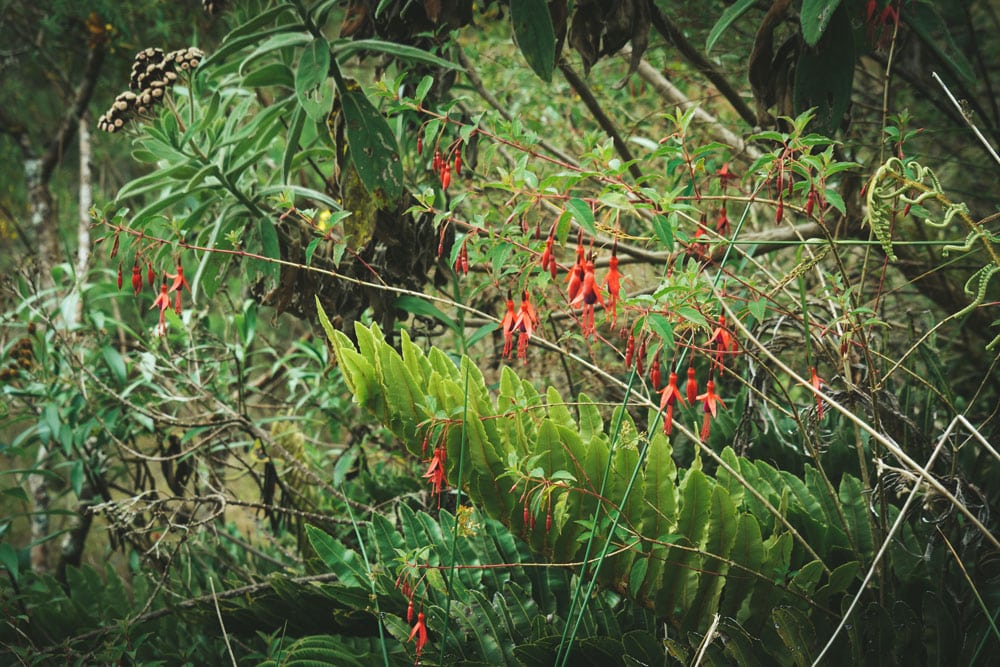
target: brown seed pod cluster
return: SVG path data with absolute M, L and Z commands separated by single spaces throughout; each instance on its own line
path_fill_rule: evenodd
M 98 128 L 109 133 L 117 132 L 132 118 L 151 114 L 155 104 L 161 101 L 167 90 L 177 79 L 180 73 L 190 71 L 196 68 L 204 57 L 203 52 L 194 46 L 165 53 L 159 48 L 147 48 L 137 54 L 133 63 L 130 81 L 130 90 L 122 93 L 116 97 L 110 109 L 98 119 Z
M 35 325 L 31 322 L 28 326 L 28 334 L 18 340 L 10 350 L 10 360 L 8 364 L 0 369 L 0 381 L 10 381 L 16 379 L 22 371 L 28 370 L 34 365 L 34 357 L 32 336 L 35 330 Z
M 205 12 L 211 15 L 224 11 L 226 4 L 225 0 L 202 0 L 203 8 Z

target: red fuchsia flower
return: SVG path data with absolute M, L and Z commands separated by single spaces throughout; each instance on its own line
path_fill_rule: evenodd
M 635 339 L 633 333 L 629 333 L 626 345 L 625 362 L 626 369 L 631 367 L 634 359 L 635 349 Z
M 155 281 L 155 273 L 152 266 L 151 262 L 147 262 L 147 281 L 149 286 L 153 288 Z
M 881 50 L 887 47 L 899 19 L 899 6 L 892 0 L 878 13 L 879 0 L 868 0 L 865 9 L 865 20 L 868 40 L 875 45 L 875 48 Z
M 618 268 L 619 261 L 616 255 L 616 246 L 612 251 L 612 255 L 609 261 L 609 265 L 608 272 L 603 284 L 607 288 L 609 297 L 607 308 L 610 313 L 611 323 L 612 327 L 616 326 L 617 318 L 617 307 L 620 294 L 620 283 L 621 277 Z
M 818 376 L 817 371 L 813 365 L 810 369 L 810 383 L 817 391 L 821 389 L 822 386 L 826 384 L 822 378 Z M 824 406 L 823 399 L 818 395 L 815 396 L 817 411 L 817 416 L 819 420 L 822 420 L 824 415 Z
M 661 399 L 660 410 L 666 410 L 664 417 L 664 432 L 668 437 L 671 433 L 672 427 L 672 414 L 674 405 L 679 402 L 683 405 L 685 401 L 677 386 L 677 382 L 678 378 L 676 372 L 671 372 L 669 378 L 668 383 L 663 389 L 661 393 Z
M 427 470 L 422 476 L 425 479 L 432 485 L 433 493 L 438 497 L 438 505 L 440 508 L 440 499 L 442 488 L 447 485 L 444 466 L 446 455 L 446 451 L 443 445 L 439 445 L 435 449 Z
M 118 289 L 121 289 L 123 284 L 123 273 L 121 264 L 119 264 L 117 272 L 117 285 Z
M 730 226 L 725 205 L 720 207 L 720 213 L 717 221 L 716 228 L 718 234 L 725 236 L 729 234 L 730 230 Z
M 723 364 L 723 357 L 727 354 L 735 353 L 736 349 L 736 344 L 734 339 L 727 327 L 725 315 L 720 315 L 719 320 L 719 325 L 714 330 L 708 342 L 708 347 L 713 348 L 715 352 L 715 362 L 717 367 L 721 368 Z
M 642 376 L 644 372 L 644 364 L 646 353 L 647 340 L 643 339 L 638 349 L 636 357 L 636 370 L 638 375 Z
M 588 260 L 584 265 L 584 278 L 580 290 L 570 305 L 582 304 L 582 328 L 584 336 L 595 332 L 595 304 L 599 303 L 604 307 L 604 300 L 595 278 L 593 261 Z
M 181 292 L 184 287 L 190 292 L 190 287 L 183 273 L 183 267 L 178 262 L 176 275 L 167 273 L 166 277 L 171 278 L 173 281 L 169 289 L 172 292 L 176 292 L 175 312 L 179 315 L 182 309 L 181 304 Z
M 661 369 L 659 361 L 659 351 L 652 361 L 650 371 L 650 381 L 654 391 L 659 391 L 661 386 Z
M 701 434 L 701 439 L 706 441 L 709 435 L 711 420 L 717 416 L 718 403 L 725 407 L 724 401 L 715 394 L 715 382 L 710 378 L 707 382 L 706 392 L 698 396 L 696 400 L 703 400 L 704 414 L 704 419 Z
M 687 373 L 687 379 L 685 389 L 685 391 L 688 403 L 693 405 L 698 399 L 698 388 L 695 370 L 693 366 L 689 366 Z
M 167 273 L 166 277 L 171 278 L 173 281 L 169 289 L 171 292 L 180 290 L 182 288 L 186 289 L 190 292 L 190 287 L 184 275 L 182 265 L 178 263 L 177 266 L 177 270 L 176 274 L 171 274 Z
M 500 324 L 504 339 L 504 346 L 502 356 L 509 359 L 513 349 L 513 335 L 516 327 L 517 315 L 512 298 L 508 295 L 506 302 L 507 311 Z
M 159 307 L 160 311 L 159 318 L 159 330 L 161 335 L 165 334 L 166 330 L 165 323 L 165 311 L 171 307 L 171 301 L 168 292 L 168 287 L 165 281 L 161 286 L 161 291 L 154 301 L 150 309 Z
M 716 172 L 716 176 L 720 179 L 720 183 L 724 192 L 727 187 L 729 182 L 738 179 L 737 175 L 729 171 L 728 161 L 722 165 Z
M 428 640 L 428 633 L 425 621 L 425 615 L 422 611 L 417 614 L 417 622 L 413 627 L 407 641 L 412 641 L 416 638 L 416 655 L 419 660 L 422 651 Z
M 141 292 L 142 286 L 142 278 L 141 271 L 137 262 L 133 266 L 131 282 L 135 295 L 137 295 Z
M 526 353 L 529 341 L 535 327 L 538 323 L 538 317 L 537 312 L 530 301 L 530 296 L 526 290 L 522 295 L 522 300 L 517 318 L 513 328 L 519 332 L 518 343 L 518 358 L 527 361 Z
M 467 238 L 465 238 L 456 257 L 454 268 L 455 273 L 458 274 L 468 275 L 469 269 L 469 264 L 467 248 Z

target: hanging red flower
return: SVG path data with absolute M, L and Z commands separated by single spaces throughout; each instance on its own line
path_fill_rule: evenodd
M 666 411 L 664 415 L 664 433 L 669 436 L 672 429 L 672 414 L 674 405 L 679 402 L 683 405 L 685 401 L 677 386 L 678 377 L 676 372 L 671 372 L 669 376 L 668 384 L 662 391 L 660 408 Z
M 703 400 L 704 418 L 701 434 L 701 439 L 706 441 L 709 435 L 711 420 L 717 416 L 718 405 L 726 406 L 721 398 L 715 393 L 715 383 L 711 378 L 707 382 L 706 392 L 698 396 L 697 400 Z

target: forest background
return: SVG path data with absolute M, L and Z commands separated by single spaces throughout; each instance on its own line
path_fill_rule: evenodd
M 301 0 L 80 2 L 0 3 L 0 238 L 0 607 L 0 652 L 9 664 L 746 664 L 983 664 L 999 650 L 1000 338 L 1000 250 L 997 2 L 965 0 L 745 0 L 706 2 L 646 0 Z

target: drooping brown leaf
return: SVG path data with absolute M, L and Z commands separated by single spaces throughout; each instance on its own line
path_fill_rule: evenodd
M 355 37 L 362 38 L 366 36 L 365 31 L 368 25 L 368 3 L 364 0 L 349 0 L 348 6 L 345 10 L 339 33 L 341 37 Z
M 769 126 L 774 121 L 767 110 L 775 103 L 777 94 L 776 85 L 778 73 L 775 69 L 774 48 L 774 33 L 776 28 L 786 16 L 791 0 L 774 0 L 763 20 L 757 32 L 748 65 L 748 76 L 756 104 L 757 122 L 762 126 Z
M 647 46 L 650 23 L 649 7 L 645 0 L 615 0 L 608 2 L 601 0 L 585 0 L 577 3 L 570 29 L 569 42 L 582 57 L 585 73 L 603 56 L 615 53 L 631 40 L 633 48 L 629 74 L 635 71 Z
M 437 23 L 440 12 L 441 6 L 440 0 L 424 0 L 424 9 L 427 16 L 432 22 Z

